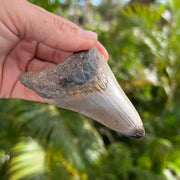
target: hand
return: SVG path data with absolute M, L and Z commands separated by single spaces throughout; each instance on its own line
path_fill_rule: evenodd
M 30 3 L 24 0 L 0 0 L 0 84 L 0 98 L 19 98 L 37 101 L 44 101 L 41 97 L 31 90 L 22 85 L 19 80 L 19 76 L 23 73 L 29 71 L 37 71 L 52 66 L 61 62 L 74 52 L 77 51 L 90 49 L 96 44 L 100 52 L 108 59 L 108 54 L 104 47 L 97 41 L 97 34 L 93 32 L 83 30 L 71 22 L 63 18 L 50 13 L 41 8 Z

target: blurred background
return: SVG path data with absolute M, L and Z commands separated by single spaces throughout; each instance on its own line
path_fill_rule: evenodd
M 180 180 L 180 69 L 180 0 L 174 0 L 59 0 L 32 0 L 31 2 L 72 21 L 85 29 L 96 31 L 98 33 L 99 41 L 105 46 L 109 53 L 109 63 L 116 77 L 124 90 L 140 114 L 142 118 L 146 131 L 146 135 L 144 139 L 137 140 L 125 137 L 113 131 L 94 121 L 76 113 L 45 104 L 12 99 L 0 99 L 0 180 L 8 180 L 114 180 Z

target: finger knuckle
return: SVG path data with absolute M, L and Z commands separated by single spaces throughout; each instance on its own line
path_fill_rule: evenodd
M 53 23 L 56 30 L 57 28 L 58 32 L 59 30 L 63 32 L 67 31 L 68 25 L 67 25 L 59 20 L 60 19 L 53 18 Z

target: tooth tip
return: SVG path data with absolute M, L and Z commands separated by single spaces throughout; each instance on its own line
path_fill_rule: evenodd
M 137 128 L 136 129 L 133 135 L 130 136 L 130 137 L 138 139 L 143 138 L 145 135 L 145 131 L 143 126 Z

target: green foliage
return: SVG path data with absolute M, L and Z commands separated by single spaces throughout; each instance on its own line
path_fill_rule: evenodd
M 47 170 L 46 175 L 51 179 L 51 177 L 59 177 L 59 172 L 66 171 L 67 179 L 71 177 L 76 177 L 86 176 L 86 172 L 85 169 L 89 166 L 99 164 L 101 159 L 102 155 L 106 153 L 103 142 L 99 134 L 86 118 L 76 113 L 70 112 L 65 110 L 61 110 L 51 105 L 17 100 L 1 100 L 1 117 L 0 124 L 3 128 L 4 132 L 0 133 L 0 145 L 2 153 L 1 157 L 6 159 L 1 162 L 2 169 L 8 162 L 9 166 L 9 170 L 5 174 L 10 177 L 10 180 L 20 179 L 27 176 L 39 174 L 45 171 L 45 165 Z M 40 146 L 35 143 L 35 138 L 39 142 Z M 44 156 L 46 156 L 46 161 L 44 160 Z M 7 160 L 6 156 L 9 157 Z
M 12 150 L 13 153 L 12 158 L 10 162 L 10 167 L 9 172 L 10 176 L 9 178 L 10 180 L 14 180 L 19 179 L 26 178 L 26 179 L 31 177 L 32 179 L 36 178 L 37 180 L 36 176 L 34 177 L 32 176 L 38 174 L 39 177 L 41 173 L 42 174 L 45 169 L 45 155 L 41 147 L 34 141 L 33 141 L 29 138 L 27 139 L 22 141 L 22 140 L 15 145 Z
M 88 6 L 91 11 L 92 18 L 84 24 L 84 28 L 93 30 L 98 33 L 100 42 L 106 47 L 109 53 L 109 63 L 118 80 L 122 87 L 137 109 L 143 120 L 146 131 L 146 137 L 141 140 L 130 139 L 122 136 L 95 122 L 75 113 L 57 108 L 53 106 L 40 103 L 29 102 L 17 100 L 0 100 L 0 107 L 0 179 L 19 177 L 13 179 L 52 179 L 75 180 L 80 179 L 99 180 L 103 179 L 108 180 L 141 180 L 148 179 L 165 180 L 180 179 L 180 120 L 179 102 L 180 96 L 179 90 L 180 86 L 180 63 L 179 59 L 180 55 L 180 36 L 179 31 L 180 19 L 179 0 L 172 0 L 165 4 L 156 3 L 146 4 L 131 4 L 126 6 L 118 1 L 112 1 L 108 0 L 101 3 L 98 7 Z M 52 12 L 57 13 L 59 8 L 62 10 L 60 14 L 70 19 L 84 16 L 81 3 L 87 1 L 64 1 L 38 1 L 34 0 L 33 2 L 47 9 Z M 31 159 L 28 163 L 23 157 L 30 157 Z M 33 151 L 29 151 L 28 146 L 32 146 Z M 72 12 L 75 7 L 76 10 L 72 16 Z M 37 160 L 36 164 L 31 164 Z M 12 171 L 15 167 L 16 171 Z
M 179 100 L 179 80 L 180 76 L 179 71 L 179 50 L 180 46 L 179 41 L 179 28 L 178 23 L 179 15 L 178 11 L 169 10 L 165 5 L 154 4 L 149 6 L 138 5 L 121 8 L 118 14 L 117 19 L 112 22 L 108 31 L 99 30 L 100 38 L 110 52 L 110 64 L 115 74 L 123 88 L 139 111 L 146 127 L 146 141 L 150 142 L 144 144 L 144 150 L 143 154 L 139 153 L 135 160 L 135 164 L 138 164 L 138 169 L 136 169 L 134 175 L 136 174 L 138 180 L 150 177 L 150 179 L 166 179 L 173 178 L 175 173 L 175 178 L 179 178 L 179 172 L 171 164 L 171 157 L 176 152 L 179 147 L 179 142 L 174 139 L 179 138 L 179 127 L 180 127 L 178 107 L 180 103 Z M 133 152 L 132 144 L 128 144 Z M 142 149 L 142 144 L 141 144 L 138 149 Z M 179 166 L 177 160 L 175 164 Z M 131 175 L 125 179 L 130 179 Z M 170 17 L 166 16 L 169 12 Z M 132 174 L 130 170 L 128 174 Z M 137 159 L 140 155 L 141 157 Z M 118 179 L 123 179 L 122 177 Z

